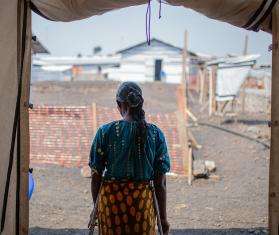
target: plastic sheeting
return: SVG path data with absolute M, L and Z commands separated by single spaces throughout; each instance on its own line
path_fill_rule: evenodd
M 226 101 L 233 100 L 238 94 L 243 83 L 247 77 L 249 73 L 251 67 L 249 66 L 244 66 L 242 67 L 218 68 L 216 86 L 216 101 Z

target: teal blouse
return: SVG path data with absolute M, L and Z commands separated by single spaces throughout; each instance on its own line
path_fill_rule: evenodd
M 118 180 L 130 179 L 135 181 L 150 180 L 154 179 L 154 175 L 160 173 L 164 174 L 170 170 L 170 161 L 168 153 L 167 146 L 163 132 L 156 126 L 152 124 L 148 124 L 147 133 L 147 139 L 145 145 L 144 154 L 142 154 L 137 144 L 135 144 L 134 136 L 137 124 L 134 122 L 130 122 L 122 120 L 120 121 L 115 121 L 99 128 L 93 141 L 90 153 L 89 165 L 94 172 L 94 170 L 103 175 L 105 179 Z M 139 151 L 132 156 L 130 153 L 134 150 Z

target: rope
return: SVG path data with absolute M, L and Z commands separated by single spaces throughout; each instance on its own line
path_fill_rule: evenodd
M 263 0 L 260 6 L 259 7 L 248 21 L 243 27 L 244 28 L 248 30 L 259 31 L 259 26 L 261 25 L 271 12 L 273 8 L 277 1 L 278 0 Z

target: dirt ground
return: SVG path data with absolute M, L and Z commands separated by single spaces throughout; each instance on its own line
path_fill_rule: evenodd
M 168 176 L 168 216 L 171 227 L 171 234 L 207 235 L 220 234 L 266 234 L 268 207 L 268 177 L 269 149 L 260 142 L 268 145 L 269 131 L 267 124 L 267 117 L 261 114 L 240 116 L 237 122 L 216 118 L 208 119 L 206 115 L 200 113 L 194 106 L 193 111 L 199 117 L 199 121 L 205 125 L 190 128 L 203 148 L 194 152 L 196 159 L 214 160 L 217 167 L 214 178 L 195 180 L 192 186 L 188 186 L 186 178 L 179 176 Z M 56 234 L 87 234 L 86 226 L 92 205 L 90 190 L 90 179 L 81 177 L 79 169 L 68 169 L 57 166 L 49 166 L 35 165 L 34 170 L 34 176 L 36 180 L 36 189 L 30 203 L 30 233 L 35 235 Z M 206 124 L 216 125 L 244 135 L 239 136 Z M 252 140 L 244 136 L 255 138 L 258 142 Z

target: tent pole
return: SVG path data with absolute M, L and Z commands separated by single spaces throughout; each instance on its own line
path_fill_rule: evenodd
M 272 56 L 272 97 L 271 120 L 271 143 L 270 158 L 269 195 L 269 226 L 271 235 L 278 235 L 279 231 L 279 108 L 279 66 L 278 68 L 279 60 L 279 50 L 278 46 L 279 36 L 279 23 L 278 25 L 279 17 L 279 4 L 277 3 L 273 9 L 272 18 L 273 43 Z
M 21 161 L 20 170 L 20 199 L 19 230 L 19 234 L 22 235 L 28 234 L 29 226 L 29 210 L 28 189 L 29 185 L 28 180 L 30 156 L 30 146 L 29 123 L 29 101 L 30 87 L 31 65 L 31 42 L 32 38 L 31 25 L 31 11 L 29 7 L 27 9 L 27 22 L 26 33 L 25 52 L 23 68 L 22 83 L 22 90 L 21 95 L 22 95 L 20 107 L 20 154 Z

